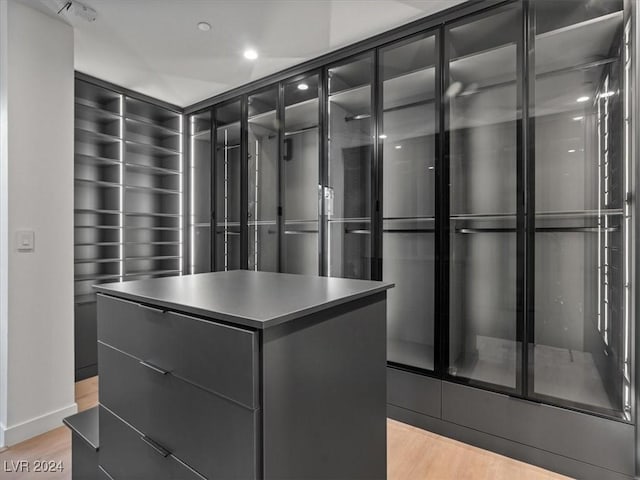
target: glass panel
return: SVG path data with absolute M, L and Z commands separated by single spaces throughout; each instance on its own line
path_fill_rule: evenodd
M 240 268 L 240 214 L 241 170 L 240 153 L 241 129 L 240 125 L 241 113 L 241 104 L 239 100 L 232 103 L 219 107 L 215 110 L 216 140 L 215 160 L 216 164 L 215 178 L 216 216 L 216 243 L 215 270 L 232 270 Z
M 329 276 L 365 279 L 371 279 L 371 181 L 373 133 L 372 127 L 371 86 L 373 70 L 373 53 L 359 59 L 339 66 L 328 69 L 329 154 L 328 163 L 328 185 L 325 193 L 328 224 L 328 250 L 327 259 Z
M 536 4 L 535 79 L 533 97 L 535 101 L 535 328 L 530 347 L 533 364 L 533 385 L 530 394 L 541 399 L 629 419 L 630 385 L 629 312 L 625 305 L 629 296 L 627 276 L 629 271 L 630 205 L 626 200 L 630 192 L 628 134 L 623 135 L 627 94 L 625 52 L 622 0 L 602 1 L 594 9 L 587 2 L 538 0 Z
M 278 242 L 277 213 L 278 189 L 278 125 L 276 111 L 279 91 L 275 87 L 266 91 L 255 94 L 248 97 L 248 228 L 249 235 L 248 244 L 248 266 L 249 270 L 278 271 Z
M 446 41 L 449 54 L 449 76 L 445 94 L 449 114 L 450 184 L 450 275 L 449 374 L 509 391 L 517 389 L 517 367 L 522 349 L 516 338 L 517 314 L 517 244 L 516 221 L 518 140 L 517 135 L 518 106 L 517 93 L 517 44 L 521 35 L 521 11 L 519 3 L 476 17 L 473 21 L 446 29 Z
M 388 361 L 430 370 L 434 370 L 435 206 L 435 170 L 437 115 L 435 107 L 435 67 L 437 60 L 435 36 L 427 36 L 389 47 L 381 51 L 380 76 L 383 82 L 383 116 L 382 120 L 383 152 L 383 280 L 395 283 L 396 287 L 388 291 L 387 309 L 388 327 Z
M 319 138 L 318 127 L 319 119 L 318 76 L 314 75 L 285 85 L 284 139 L 283 165 L 284 227 L 282 271 L 288 273 L 295 273 L 317 275 L 319 271 L 319 236 L 318 232 L 319 224 L 318 200 L 319 196 Z
M 190 233 L 191 237 L 190 256 L 190 273 L 211 272 L 211 111 L 190 116 L 190 208 L 191 213 L 190 220 Z

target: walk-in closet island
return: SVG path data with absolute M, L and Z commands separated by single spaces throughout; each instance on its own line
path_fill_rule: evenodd
M 386 291 L 394 285 L 380 282 L 238 270 L 98 285 L 99 419 L 99 465 L 113 478 L 238 478 L 321 478 L 378 479 L 386 478 Z

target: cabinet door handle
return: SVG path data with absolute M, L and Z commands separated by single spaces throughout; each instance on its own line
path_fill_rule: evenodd
M 145 310 L 151 311 L 151 312 L 163 314 L 167 311 L 161 308 L 160 308 L 149 306 L 142 304 L 138 304 L 139 307 Z
M 167 375 L 165 374 L 171 373 L 169 371 L 145 361 L 140 361 L 139 364 L 153 371 L 162 375 Z
M 162 456 L 166 458 L 170 453 L 169 451 L 151 439 L 145 435 L 141 437 L 141 440 L 145 442 L 148 445 L 155 451 Z

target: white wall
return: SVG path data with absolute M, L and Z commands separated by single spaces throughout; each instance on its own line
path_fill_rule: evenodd
M 60 425 L 61 419 L 77 410 L 74 397 L 73 294 L 73 115 L 74 96 L 73 29 L 66 24 L 14 1 L 10 0 L 0 31 L 7 36 L 0 68 L 5 76 L 0 78 L 6 104 L 5 118 L 0 117 L 1 128 L 6 129 L 6 138 L 1 147 L 0 189 L 7 200 L 1 204 L 0 217 L 9 223 L 2 233 L 2 262 L 0 266 L 6 276 L 0 276 L 0 288 L 5 293 L 0 298 L 0 394 L 0 444 L 11 445 Z M 23 253 L 17 251 L 16 234 L 18 230 L 35 230 L 35 252 Z

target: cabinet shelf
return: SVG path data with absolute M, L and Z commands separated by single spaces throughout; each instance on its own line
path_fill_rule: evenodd
M 178 231 L 181 229 L 178 227 L 154 227 L 132 226 L 127 226 L 126 225 L 125 230 L 140 230 L 161 231 Z
M 87 115 L 82 118 L 102 122 L 119 121 L 123 118 L 120 114 L 103 108 L 86 104 L 81 102 L 76 101 L 74 105 L 76 109 L 76 117 L 78 117 L 79 112 L 84 112 L 79 115 Z
M 89 214 L 108 214 L 119 215 L 121 212 L 118 210 L 101 209 L 81 208 L 75 208 L 73 213 L 84 214 L 82 213 Z
M 125 277 L 133 277 L 146 276 L 161 275 L 165 275 L 175 273 L 180 273 L 180 270 L 176 269 L 171 269 L 167 270 L 154 270 L 135 272 L 130 272 L 125 274 Z
M 160 154 L 165 157 L 168 156 L 179 156 L 181 152 L 167 148 L 147 143 L 144 143 L 131 140 L 126 140 L 127 149 L 132 153 L 139 153 L 139 154 L 156 156 Z
M 119 274 L 85 274 L 83 275 L 75 275 L 74 281 L 77 282 L 91 281 L 98 280 L 117 279 L 121 278 Z
M 73 180 L 77 183 L 85 184 L 90 185 L 88 184 L 94 185 L 98 187 L 109 188 L 120 188 L 121 184 L 113 182 L 80 178 L 76 178 Z
M 132 114 L 127 113 L 125 120 L 125 122 L 129 123 L 136 126 L 135 128 L 139 129 L 144 132 L 149 136 L 154 136 L 152 132 L 162 132 L 166 138 L 173 136 L 180 136 L 180 132 L 165 126 L 152 123 L 148 119 Z
M 81 264 L 102 263 L 117 263 L 121 261 L 121 259 L 119 258 L 107 258 L 93 257 L 95 258 L 81 259 L 76 259 L 74 263 L 75 264 Z
M 127 246 L 132 246 L 163 245 L 170 245 L 174 246 L 177 245 L 181 245 L 182 242 L 178 241 L 154 241 L 150 242 L 125 242 L 124 244 Z
M 74 247 L 96 247 L 94 246 L 101 247 L 115 247 L 123 244 L 121 243 L 123 242 L 82 242 L 78 243 L 74 243 Z
M 104 164 L 100 166 L 120 165 L 122 163 L 120 160 L 106 157 L 88 155 L 86 154 L 81 154 L 75 153 L 75 159 L 76 163 L 82 163 L 86 165 L 95 165 Z
M 179 218 L 182 216 L 179 214 L 162 213 L 140 212 L 125 212 L 126 217 L 127 216 L 138 217 L 150 217 L 173 218 Z
M 171 169 L 159 167 L 140 164 L 128 162 L 125 165 L 127 169 L 133 170 L 137 171 L 151 174 L 164 175 L 179 175 L 181 172 L 178 170 Z
M 178 255 L 153 255 L 151 256 L 137 256 L 127 257 L 126 256 L 125 261 L 136 261 L 157 260 L 171 260 L 178 259 L 182 258 Z
M 121 226 L 117 225 L 75 225 L 74 228 L 79 229 L 89 229 L 108 230 L 118 230 L 122 228 Z
M 116 144 L 121 142 L 121 139 L 119 137 L 97 132 L 79 128 L 75 128 L 75 140 L 83 142 L 95 142 L 101 144 Z
M 155 193 L 164 194 L 178 195 L 181 193 L 179 190 L 167 189 L 155 187 L 151 187 L 132 185 L 125 185 L 125 189 L 130 190 L 134 190 L 151 192 Z

